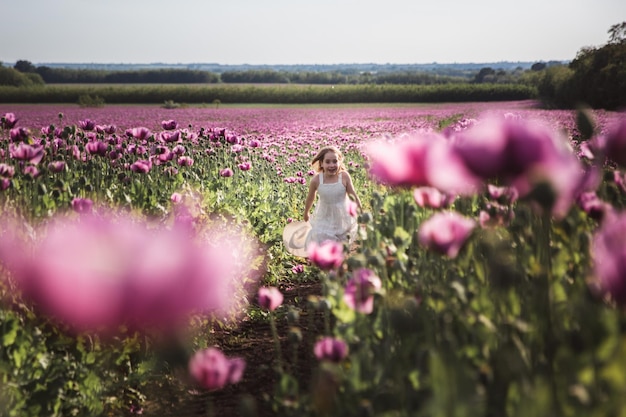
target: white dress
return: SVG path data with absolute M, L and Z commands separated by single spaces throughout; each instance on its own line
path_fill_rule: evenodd
M 356 234 L 358 226 L 356 218 L 352 217 L 348 212 L 348 205 L 349 199 L 344 185 L 342 181 L 342 174 L 340 171 L 337 183 L 324 184 L 323 180 L 324 178 L 323 173 L 319 173 L 319 184 L 317 192 L 319 196 L 318 200 L 310 220 L 311 229 L 306 236 L 305 248 L 311 242 L 315 242 L 319 244 L 327 240 L 346 242 L 352 242 Z

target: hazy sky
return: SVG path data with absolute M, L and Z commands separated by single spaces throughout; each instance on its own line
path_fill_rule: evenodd
M 612 25 L 626 20 L 626 0 L 430 0 L 212 0 L 0 0 L 3 20 L 0 24 L 0 61 L 11 63 L 22 58 L 36 64 L 48 62 L 99 63 L 156 63 L 285 64 L 393 63 L 452 63 L 514 61 L 571 60 L 582 47 L 604 45 L 608 39 L 607 31 Z

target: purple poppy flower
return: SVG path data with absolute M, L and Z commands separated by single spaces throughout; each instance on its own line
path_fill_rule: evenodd
M 89 119 L 79 120 L 78 124 L 80 128 L 86 131 L 91 131 L 95 129 L 96 123 L 93 121 Z
M 343 340 L 331 337 L 325 337 L 316 342 L 314 349 L 314 353 L 317 359 L 321 361 L 328 361 L 338 363 L 345 359 L 349 352 L 348 345 Z
M 418 238 L 420 243 L 430 249 L 453 258 L 457 256 L 461 248 L 469 237 L 476 225 L 475 221 L 465 217 L 455 212 L 441 212 L 435 214 L 427 220 L 422 223 L 418 232 Z
M 148 160 L 139 160 L 130 165 L 130 170 L 134 172 L 141 173 L 148 173 L 152 167 L 152 163 Z
M 178 126 L 177 122 L 174 120 L 170 120 L 165 120 L 161 122 L 161 125 L 163 129 L 168 130 L 173 130 L 177 128 Z
M 175 192 L 174 194 L 173 192 L 170 198 L 170 201 L 175 204 L 181 203 L 183 199 L 182 194 Z
M 258 291 L 258 302 L 261 307 L 270 311 L 273 311 L 281 305 L 283 301 L 283 295 L 278 288 L 274 287 L 261 287 Z
M 66 165 L 64 161 L 53 161 L 48 164 L 48 170 L 51 172 L 55 173 L 59 173 L 64 171 Z
M 3 191 L 9 188 L 11 184 L 11 180 L 8 178 L 0 178 L 0 191 Z
M 9 129 L 13 128 L 19 119 L 17 119 L 14 113 L 6 113 L 0 120 L 0 125 L 1 125 L 3 129 Z
M 189 229 L 177 228 L 156 228 L 147 222 L 123 212 L 84 213 L 79 218 L 62 215 L 50 220 L 36 242 L 24 241 L 18 227 L 4 224 L 0 231 L 0 262 L 10 269 L 22 293 L 44 313 L 76 330 L 100 330 L 105 334 L 116 333 L 121 325 L 141 331 L 150 329 L 172 331 L 188 320 L 190 314 L 200 312 L 229 316 L 240 309 L 234 293 L 244 290 L 245 280 L 257 278 L 249 269 L 250 259 L 246 254 L 255 252 L 250 238 L 223 225 L 217 226 L 215 231 L 203 229 L 203 235 L 190 235 Z
M 178 142 L 180 138 L 180 131 L 177 131 L 173 132 L 161 132 L 159 136 L 162 141 L 168 143 Z
M 30 135 L 30 131 L 26 128 L 21 127 L 19 128 L 12 128 L 9 133 L 11 141 L 14 142 L 24 142 L 28 139 Z
M 229 168 L 225 168 L 219 171 L 219 175 L 222 177 L 232 177 L 234 174 L 233 170 Z
M 454 200 L 455 196 L 445 193 L 443 193 L 437 189 L 432 187 L 418 187 L 413 190 L 414 199 L 418 205 L 418 206 L 423 207 L 436 209 L 445 208 L 449 206 Z
M 221 389 L 230 384 L 235 384 L 241 380 L 246 364 L 244 359 L 239 357 L 227 358 L 218 348 L 212 347 L 196 352 L 191 358 L 189 362 L 189 373 L 196 383 L 205 389 L 212 391 Z
M 0 177 L 9 178 L 13 177 L 15 171 L 14 167 L 5 163 L 0 163 Z
M 373 310 L 374 293 L 378 292 L 381 288 L 382 284 L 380 279 L 372 270 L 365 268 L 360 268 L 355 270 L 351 278 L 348 282 L 344 290 L 344 302 L 351 308 L 359 313 L 370 314 Z
M 626 167 L 626 119 L 622 118 L 621 121 L 610 127 L 609 131 L 602 139 L 602 141 L 606 155 L 609 159 L 616 163 L 621 167 Z
M 249 171 L 251 168 L 251 163 L 249 162 L 243 162 L 238 165 L 238 168 L 243 171 Z
M 312 241 L 307 249 L 309 260 L 318 267 L 323 270 L 329 270 L 340 267 L 343 262 L 344 257 L 343 250 L 343 245 L 341 242 L 331 241 L 326 241 L 321 244 L 313 243 Z
M 136 128 L 127 129 L 126 131 L 126 135 L 130 137 L 133 137 L 137 139 L 144 140 L 148 139 L 152 134 L 150 130 L 148 128 L 144 127 L 134 127 Z
M 9 146 L 9 150 L 11 157 L 18 160 L 27 161 L 33 164 L 39 164 L 44 156 L 45 154 L 43 146 L 34 146 L 21 142 L 16 145 L 12 143 Z
M 177 163 L 180 166 L 191 166 L 194 164 L 194 160 L 190 157 L 186 156 L 182 156 L 178 158 Z
M 396 186 L 405 187 L 423 186 L 434 187 L 444 192 L 464 194 L 471 194 L 481 185 L 479 180 L 468 170 L 462 160 L 456 153 L 447 139 L 441 135 L 430 133 L 418 135 L 399 137 L 397 143 L 377 142 L 368 146 L 367 151 L 370 161 L 370 175 L 380 183 Z
M 624 261 L 626 258 L 626 213 L 607 213 L 601 226 L 595 233 L 593 237 L 591 249 L 593 264 L 593 280 L 591 284 L 592 289 L 602 295 L 608 295 L 616 303 L 620 306 L 626 305 L 626 264 Z
M 80 213 L 90 213 L 92 210 L 93 206 L 93 202 L 91 199 L 87 198 L 74 198 L 71 203 L 72 208 L 75 212 Z
M 89 154 L 103 156 L 103 157 L 107 156 L 108 151 L 108 147 L 107 144 L 101 141 L 91 141 L 91 142 L 86 143 L 85 148 Z

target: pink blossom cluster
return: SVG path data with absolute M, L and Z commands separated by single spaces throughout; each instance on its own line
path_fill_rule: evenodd
M 241 298 L 237 293 L 245 290 L 244 281 L 253 282 L 256 277 L 248 268 L 255 250 L 252 238 L 233 232 L 207 232 L 212 241 L 192 233 L 189 228 L 176 225 L 172 228 L 158 227 L 124 213 L 102 212 L 85 212 L 79 216 L 59 215 L 34 232 L 35 240 L 25 239 L 16 224 L 7 223 L 3 225 L 0 243 L 0 262 L 6 266 L 23 294 L 45 313 L 76 330 L 99 331 L 110 334 L 123 325 L 138 330 L 169 330 L 183 324 L 190 314 L 211 312 L 223 316 L 235 313 Z

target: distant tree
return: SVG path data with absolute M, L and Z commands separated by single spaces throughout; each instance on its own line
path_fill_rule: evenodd
M 19 60 L 15 63 L 14 68 L 18 71 L 24 73 L 29 73 L 36 72 L 36 66 L 33 65 L 30 61 L 24 60 Z
M 609 39 L 608 43 L 611 44 L 622 43 L 626 41 L 626 21 L 614 25 L 608 30 L 609 35 Z
M 532 71 L 540 71 L 544 70 L 547 66 L 545 63 L 541 62 L 537 62 L 532 65 L 531 68 Z
M 538 86 L 539 93 L 545 104 L 561 107 L 573 108 L 581 104 L 603 109 L 614 110 L 626 107 L 626 21 L 612 26 L 609 30 L 609 41 L 602 47 L 585 47 L 580 49 L 576 57 L 568 66 L 568 72 L 560 69 L 553 71 L 547 71 Z
M 496 75 L 496 71 L 493 68 L 489 67 L 485 67 L 480 69 L 478 73 L 475 75 L 474 80 L 475 83 L 480 83 L 487 82 L 490 76 L 491 76 L 491 78 Z
M 11 86 L 18 87 L 31 86 L 35 84 L 44 84 L 40 77 L 30 77 L 33 75 L 38 75 L 36 74 L 25 74 L 18 71 L 14 68 L 6 67 L 0 67 L 0 85 L 5 86 Z

